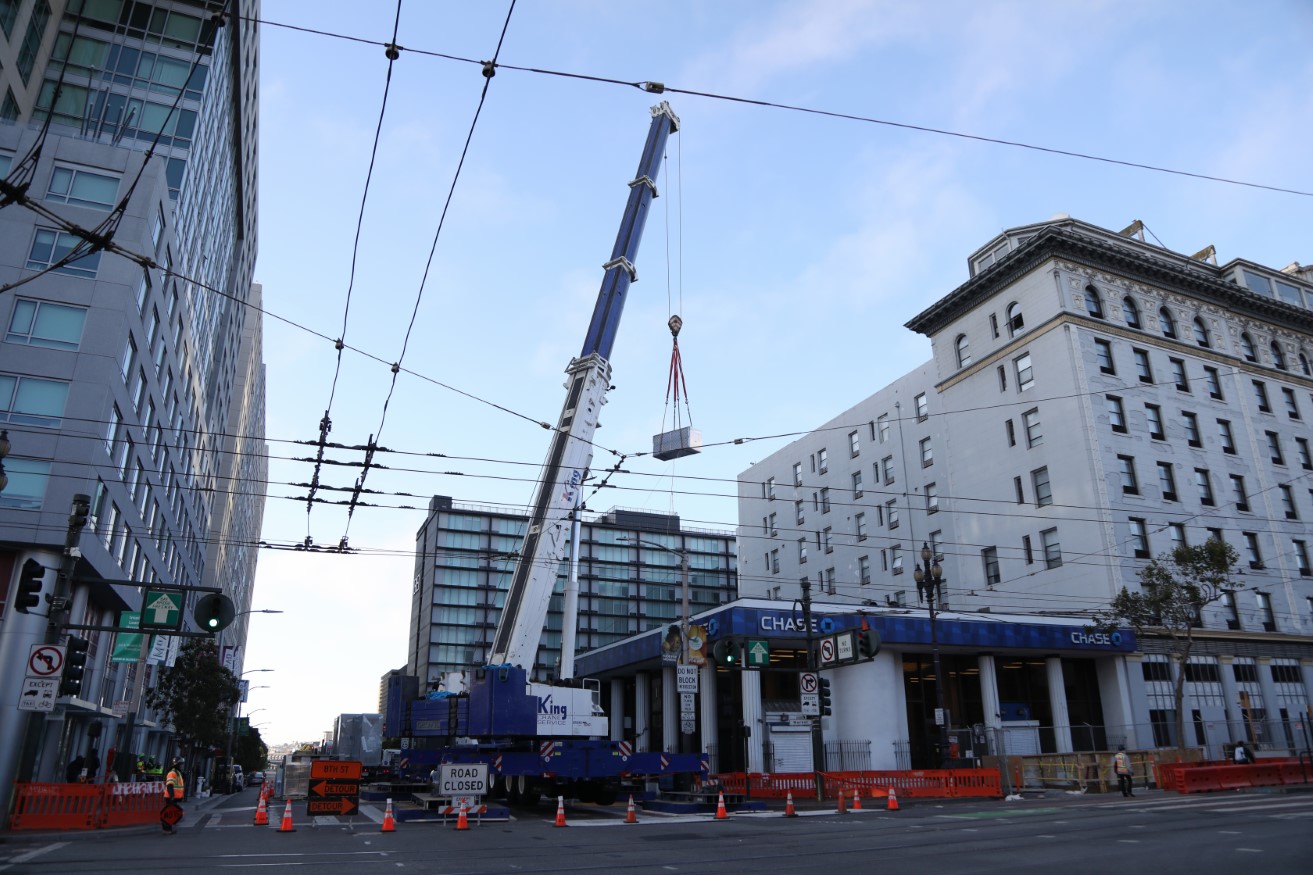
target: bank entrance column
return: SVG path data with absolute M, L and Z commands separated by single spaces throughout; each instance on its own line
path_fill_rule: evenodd
M 1062 662 L 1061 657 L 1046 657 L 1046 664 L 1048 688 L 1051 714 L 1054 725 L 1054 736 L 1057 753 L 1068 753 L 1073 751 L 1073 746 L 1069 713 L 1067 703 Z

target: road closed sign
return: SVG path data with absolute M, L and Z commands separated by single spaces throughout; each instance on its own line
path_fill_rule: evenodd
M 487 791 L 487 763 L 477 764 L 441 764 L 440 769 L 440 778 L 437 793 L 441 796 L 457 797 L 462 796 L 484 796 Z

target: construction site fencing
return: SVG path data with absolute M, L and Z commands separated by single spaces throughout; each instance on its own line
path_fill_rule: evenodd
M 1166 768 L 1160 766 L 1159 771 L 1163 787 L 1182 794 L 1245 789 L 1253 787 L 1268 787 L 1298 785 L 1313 783 L 1313 763 L 1307 755 L 1298 758 L 1278 759 L 1265 759 L 1249 764 L 1238 764 L 1221 762 L 1168 764 Z
M 912 798 L 956 798 L 973 797 L 996 798 L 1003 796 L 999 772 L 995 769 L 964 769 L 960 770 L 856 771 L 821 773 L 822 795 L 826 798 L 837 798 L 840 792 L 847 798 L 855 792 L 864 797 L 884 797 L 892 789 L 897 795 Z M 713 776 L 726 792 L 750 797 L 783 799 L 790 793 L 796 796 L 815 795 L 817 785 L 815 772 L 801 773 L 730 773 Z
M 113 783 L 97 784 L 29 782 L 15 784 L 15 801 L 8 823 L 11 830 L 72 829 L 94 829 L 157 823 L 163 803 L 164 782 Z

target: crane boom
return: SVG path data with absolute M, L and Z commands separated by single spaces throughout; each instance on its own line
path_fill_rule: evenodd
M 629 286 L 636 278 L 634 263 L 651 202 L 657 195 L 656 182 L 669 134 L 678 130 L 679 120 L 665 101 L 651 109 L 652 119 L 635 179 L 630 183 L 630 192 L 580 355 L 569 363 L 566 399 L 539 478 L 524 539 L 489 654 L 488 664 L 513 664 L 532 672 L 554 585 L 569 537 L 569 522 L 592 457 L 592 439 L 611 379 L 609 360 Z

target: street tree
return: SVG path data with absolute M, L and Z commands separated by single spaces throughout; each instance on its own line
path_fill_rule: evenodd
M 238 678 L 220 663 L 215 642 L 207 639 L 189 639 L 182 647 L 173 667 L 163 669 L 155 687 L 146 693 L 147 704 L 158 712 L 162 721 L 172 724 L 180 744 L 187 750 L 218 747 L 226 741 L 228 714 L 239 697 Z
M 1112 600 L 1108 608 L 1094 615 L 1092 627 L 1100 631 L 1111 631 L 1122 625 L 1130 626 L 1142 640 L 1146 637 L 1163 637 L 1169 641 L 1169 654 L 1176 667 L 1173 687 L 1176 744 L 1179 750 L 1184 747 L 1184 721 L 1183 700 L 1186 669 L 1195 642 L 1194 630 L 1200 624 L 1204 608 L 1244 585 L 1232 582 L 1231 574 L 1238 560 L 1236 550 L 1220 538 L 1210 538 L 1199 545 L 1178 545 L 1171 553 L 1161 554 L 1138 571 L 1142 591 L 1133 593 L 1125 586 Z

